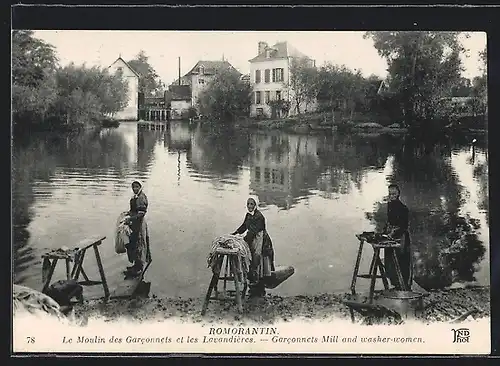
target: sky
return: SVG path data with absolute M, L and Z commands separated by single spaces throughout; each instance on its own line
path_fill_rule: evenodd
M 291 32 L 249 31 L 234 32 L 228 31 L 93 31 L 87 30 L 44 30 L 35 32 L 35 36 L 53 45 L 56 49 L 60 62 L 63 66 L 71 62 L 80 65 L 108 67 L 120 56 L 127 60 L 133 59 L 141 49 L 145 51 L 150 63 L 165 84 L 170 85 L 178 76 L 178 58 L 181 57 L 181 74 L 185 75 L 200 60 L 228 60 L 236 69 L 245 74 L 249 72 L 249 60 L 257 55 L 258 41 L 266 41 L 270 46 L 278 42 L 287 41 L 303 53 L 316 60 L 318 66 L 327 61 L 340 65 L 344 64 L 351 69 L 358 69 L 366 76 L 373 74 L 385 77 L 387 65 L 384 59 L 379 56 L 370 39 L 363 39 L 364 32 L 316 31 Z M 478 53 L 483 50 L 486 43 L 486 32 L 470 32 L 470 38 L 463 40 L 464 47 L 469 50 L 467 56 L 463 58 L 465 69 L 464 76 L 470 78 L 481 74 Z

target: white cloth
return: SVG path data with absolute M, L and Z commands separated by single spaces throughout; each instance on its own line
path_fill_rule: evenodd
M 248 209 L 247 208 L 248 214 L 249 212 L 252 216 L 254 214 L 256 209 L 258 209 L 259 203 L 259 201 L 258 196 L 254 195 L 251 195 L 247 200 L 248 202 L 248 199 L 253 199 L 255 202 L 255 206 L 253 211 L 248 211 Z
M 142 192 L 143 188 L 143 183 L 139 180 L 137 179 L 133 181 L 132 184 L 134 183 L 138 183 L 140 186 L 140 188 L 138 192 L 137 193 L 137 194 L 134 193 L 132 197 L 133 198 L 138 198 L 139 194 Z
M 238 249 L 238 253 L 241 259 L 242 266 L 242 270 L 246 275 L 249 269 L 251 258 L 251 253 L 248 244 L 243 240 L 242 236 L 238 235 L 232 235 L 230 234 L 217 237 L 213 240 L 211 248 L 207 258 L 208 267 L 211 267 L 214 272 L 221 270 L 217 266 L 217 258 L 216 249 L 220 248 L 229 249 Z
M 115 232 L 115 251 L 118 255 L 126 252 L 126 246 L 129 242 L 130 239 L 131 229 L 125 222 L 128 217 L 128 212 L 125 211 L 120 214 L 117 220 Z
M 40 292 L 27 287 L 13 284 L 13 306 L 14 314 L 20 312 L 26 312 L 34 314 L 38 314 L 45 313 L 56 317 L 62 319 L 64 316 L 61 311 L 59 304 L 54 300 L 48 296 Z

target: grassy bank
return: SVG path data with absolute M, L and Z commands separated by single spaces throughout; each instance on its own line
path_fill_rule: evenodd
M 398 124 L 393 124 L 389 125 L 387 120 L 373 119 L 373 117 L 360 114 L 356 114 L 348 117 L 343 116 L 337 112 L 332 118 L 332 112 L 319 112 L 317 113 L 308 113 L 296 116 L 279 119 L 258 119 L 250 118 L 238 121 L 237 126 L 244 128 L 248 128 L 266 130 L 280 130 L 295 133 L 326 133 L 336 131 L 359 133 L 385 134 L 390 133 L 398 134 L 407 132 L 407 129 L 402 127 Z
M 402 135 L 408 133 L 409 129 L 405 127 L 401 121 L 392 121 L 385 117 L 367 115 L 358 113 L 351 116 L 343 116 L 337 112 L 332 119 L 332 112 L 319 112 L 317 113 L 309 113 L 296 116 L 279 119 L 264 119 L 248 118 L 237 122 L 237 127 L 264 130 L 279 130 L 292 133 L 302 133 L 306 134 L 317 133 L 330 133 L 335 131 L 359 134 L 376 135 L 390 134 L 391 135 Z M 436 121 L 436 126 L 443 125 L 442 132 L 451 133 L 459 133 L 469 135 L 486 133 L 486 123 L 482 126 L 477 120 L 482 120 L 483 116 L 475 117 L 465 116 L 467 117 L 453 117 L 450 122 Z
M 137 298 L 129 300 L 112 300 L 105 303 L 99 300 L 87 301 L 75 308 L 76 315 L 86 317 L 100 317 L 107 321 L 112 321 L 124 318 L 128 318 L 137 321 L 145 321 L 169 319 L 178 319 L 188 322 L 207 322 L 211 323 L 232 322 L 249 322 L 270 323 L 303 319 L 320 320 L 335 318 L 340 319 L 350 319 L 350 311 L 343 301 L 347 299 L 347 294 L 302 295 L 287 297 L 268 294 L 265 299 L 253 300 L 246 300 L 244 304 L 244 314 L 239 316 L 232 301 L 222 302 L 212 301 L 205 316 L 201 316 L 203 297 L 186 299 L 178 299 L 161 298 L 154 295 L 148 298 Z M 470 317 L 477 318 L 490 316 L 490 287 L 470 287 L 444 290 L 430 293 L 424 299 L 424 303 L 427 307 L 422 316 L 423 322 L 450 321 L 455 320 L 471 309 L 478 310 Z

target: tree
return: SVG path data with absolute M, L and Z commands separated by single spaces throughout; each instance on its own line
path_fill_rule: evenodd
M 127 102 L 127 92 L 128 86 L 120 74 L 112 75 L 107 70 L 96 67 L 89 68 L 72 64 L 64 67 L 59 67 L 54 47 L 34 37 L 32 31 L 13 31 L 12 38 L 12 98 L 13 122 L 17 132 L 20 126 L 27 130 L 33 128 L 39 128 L 43 129 L 61 125 L 77 125 L 97 123 L 106 115 L 111 115 L 124 108 Z
M 163 95 L 163 85 L 159 79 L 158 75 L 154 69 L 149 63 L 149 58 L 146 54 L 142 49 L 133 60 L 128 61 L 129 65 L 140 75 L 139 82 L 139 92 L 144 93 L 145 96 L 152 96 Z
M 298 58 L 293 58 L 290 67 L 290 86 L 294 106 L 298 115 L 301 113 L 301 107 L 303 104 L 306 110 L 308 105 L 316 99 L 318 88 L 318 74 L 310 59 L 306 57 L 302 57 Z
M 388 69 L 391 80 L 391 89 L 400 95 L 406 123 L 414 126 L 419 120 L 432 118 L 436 112 L 439 99 L 447 95 L 459 79 L 462 69 L 460 54 L 464 49 L 459 40 L 459 32 L 421 32 L 409 31 L 381 32 L 365 32 L 365 38 L 371 38 L 380 56 L 384 57 L 388 64 Z
M 80 124 L 96 122 L 106 115 L 112 115 L 125 107 L 128 100 L 128 85 L 123 79 L 120 73 L 114 74 L 110 74 L 107 69 L 102 69 L 98 67 L 87 68 L 84 66 L 79 67 L 71 64 L 58 70 L 56 77 L 58 96 L 53 108 L 53 117 L 56 121 L 68 124 Z
M 236 70 L 222 68 L 216 71 L 214 78 L 200 94 L 198 103 L 201 114 L 212 117 L 217 120 L 226 120 L 248 115 L 251 103 L 251 86 L 247 83 L 241 80 L 240 75 Z
M 467 97 L 471 95 L 472 93 L 472 85 L 471 80 L 467 78 L 461 77 L 453 87 L 452 86 L 451 92 L 451 96 L 458 97 Z
M 18 85 L 22 85 L 34 87 L 38 86 L 46 78 L 57 69 L 58 60 L 53 46 L 33 36 L 34 32 L 29 30 L 14 30 L 12 33 L 12 82 Z
M 476 103 L 474 107 L 474 112 L 481 112 L 487 115 L 487 50 L 486 46 L 479 54 L 479 58 L 481 62 L 481 67 L 482 75 L 475 77 L 472 82 L 472 95 L 477 98 Z
M 343 65 L 339 66 L 331 63 L 327 63 L 320 68 L 318 75 L 318 100 L 329 109 L 332 111 L 332 115 L 339 109 L 344 112 L 348 112 L 352 118 L 355 109 L 357 105 L 362 103 L 368 92 L 368 83 L 363 77 L 359 71 L 354 72 Z
M 53 46 L 38 39 L 33 36 L 33 31 L 21 30 L 13 30 L 12 35 L 12 104 L 13 118 L 14 126 L 21 122 L 33 121 L 39 121 L 45 118 L 49 108 L 55 97 L 55 85 L 53 77 L 57 67 L 58 61 Z

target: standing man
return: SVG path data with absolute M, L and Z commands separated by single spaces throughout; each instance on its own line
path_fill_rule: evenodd
M 398 185 L 394 184 L 390 184 L 388 188 L 387 222 L 384 229 L 384 233 L 395 239 L 401 240 L 401 247 L 397 248 L 384 248 L 384 255 L 385 259 L 384 261 L 386 272 L 392 285 L 398 290 L 404 290 L 399 282 L 394 263 L 394 259 L 393 252 L 395 252 L 398 260 L 404 282 L 408 290 L 411 290 L 412 278 L 412 266 L 410 240 L 408 229 L 409 224 L 408 213 L 408 209 L 406 205 L 400 201 L 400 189 Z

